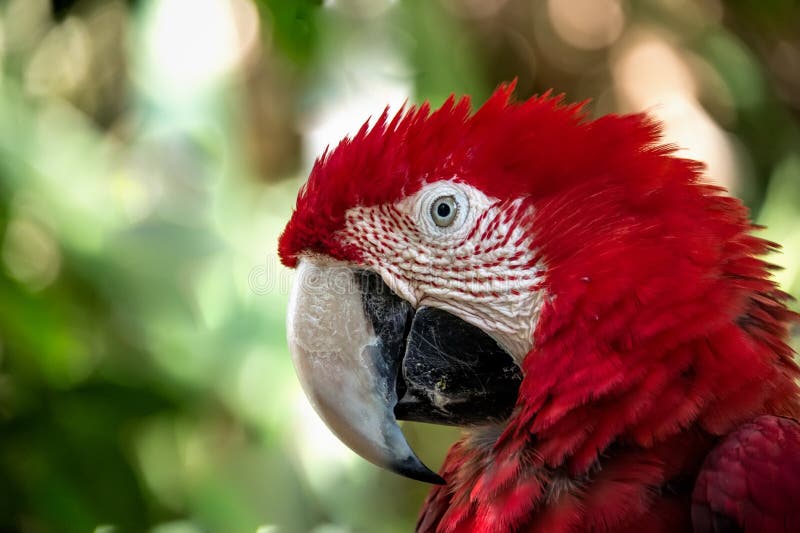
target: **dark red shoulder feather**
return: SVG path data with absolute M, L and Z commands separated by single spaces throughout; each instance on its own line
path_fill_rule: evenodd
M 703 466 L 697 481 L 692 500 L 692 516 L 695 533 L 718 533 L 730 531 L 777 533 L 800 531 L 800 423 L 794 419 L 772 416 L 762 416 L 735 429 L 710 453 Z

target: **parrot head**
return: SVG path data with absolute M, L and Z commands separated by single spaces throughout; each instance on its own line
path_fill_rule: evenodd
M 450 98 L 435 112 L 427 104 L 388 116 L 387 112 L 318 158 L 278 244 L 282 263 L 297 269 L 287 323 L 289 345 L 301 384 L 319 415 L 346 445 L 372 463 L 418 480 L 442 484 L 442 479 L 423 465 L 406 442 L 397 420 L 410 420 L 475 428 L 492 427 L 507 431 L 510 418 L 519 432 L 547 431 L 566 413 L 588 403 L 635 392 L 646 381 L 653 395 L 678 380 L 696 383 L 700 371 L 684 360 L 658 366 L 670 349 L 698 332 L 691 323 L 727 320 L 736 312 L 738 288 L 720 284 L 714 272 L 723 256 L 739 253 L 723 244 L 749 227 L 745 209 L 699 182 L 700 164 L 673 156 L 671 147 L 658 144 L 659 126 L 643 115 L 607 116 L 589 121 L 579 105 L 568 105 L 548 93 L 519 103 L 512 100 L 513 83 L 502 86 L 474 113 L 467 98 Z M 698 415 L 701 393 L 688 386 L 657 406 L 643 394 L 620 407 L 613 422 L 583 418 L 586 426 L 600 426 L 589 446 L 592 458 L 623 428 L 635 428 L 639 419 L 649 422 L 635 437 L 645 441 Z M 581 438 L 559 446 L 559 454 L 574 451 L 588 437 L 580 430 Z M 740 244 L 742 258 L 759 244 Z M 702 307 L 685 305 L 700 296 Z M 653 420 L 657 408 L 670 411 Z

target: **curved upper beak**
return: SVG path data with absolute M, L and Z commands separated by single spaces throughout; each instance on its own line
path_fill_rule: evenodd
M 290 300 L 287 327 L 289 345 L 299 379 L 314 408 L 332 431 L 351 449 L 372 463 L 417 480 L 442 484 L 443 480 L 420 461 L 407 443 L 397 422 L 397 418 L 453 425 L 469 425 L 506 418 L 514 407 L 521 378 L 519 368 L 494 340 L 479 329 L 444 311 L 427 307 L 414 310 L 410 304 L 393 293 L 377 274 L 344 266 L 329 265 L 308 258 L 300 260 Z

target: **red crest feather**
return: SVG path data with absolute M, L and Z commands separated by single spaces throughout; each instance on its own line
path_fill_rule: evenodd
M 322 252 L 337 258 L 355 260 L 352 250 L 336 240 L 335 233 L 343 226 L 346 209 L 361 205 L 374 205 L 393 202 L 416 191 L 425 183 L 442 179 L 457 179 L 468 183 L 497 198 L 546 195 L 592 175 L 612 172 L 627 160 L 627 154 L 654 149 L 649 145 L 658 138 L 658 127 L 641 114 L 588 121 L 582 110 L 583 104 L 562 104 L 563 98 L 549 93 L 518 103 L 513 101 L 512 93 L 515 83 L 499 87 L 479 110 L 471 114 L 470 98 L 451 96 L 438 110 L 431 112 L 429 104 L 402 110 L 390 119 L 386 110 L 371 126 L 368 120 L 352 138 L 345 138 L 333 150 L 328 150 L 315 162 L 308 180 L 298 196 L 296 209 L 279 242 L 279 253 L 285 265 L 294 266 L 298 252 L 307 251 Z

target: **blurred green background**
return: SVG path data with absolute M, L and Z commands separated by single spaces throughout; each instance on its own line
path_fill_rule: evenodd
M 666 122 L 666 137 L 709 165 L 709 178 L 725 185 L 749 205 L 765 236 L 785 245 L 778 280 L 787 291 L 800 295 L 800 5 L 797 1 L 645 0 L 305 0 L 8 0 L 0 2 L 0 532 L 51 532 L 390 532 L 411 530 L 427 486 L 377 470 L 342 447 L 319 422 L 297 386 L 285 342 L 283 315 L 292 275 L 276 260 L 276 239 L 288 217 L 297 190 L 317 153 L 384 107 L 429 99 L 437 105 L 451 92 L 471 94 L 479 104 L 499 82 L 518 76 L 520 98 L 553 87 L 573 100 L 592 99 L 593 114 L 648 110 Z M 438 467 L 457 430 L 406 424 L 409 440 L 429 466 Z

